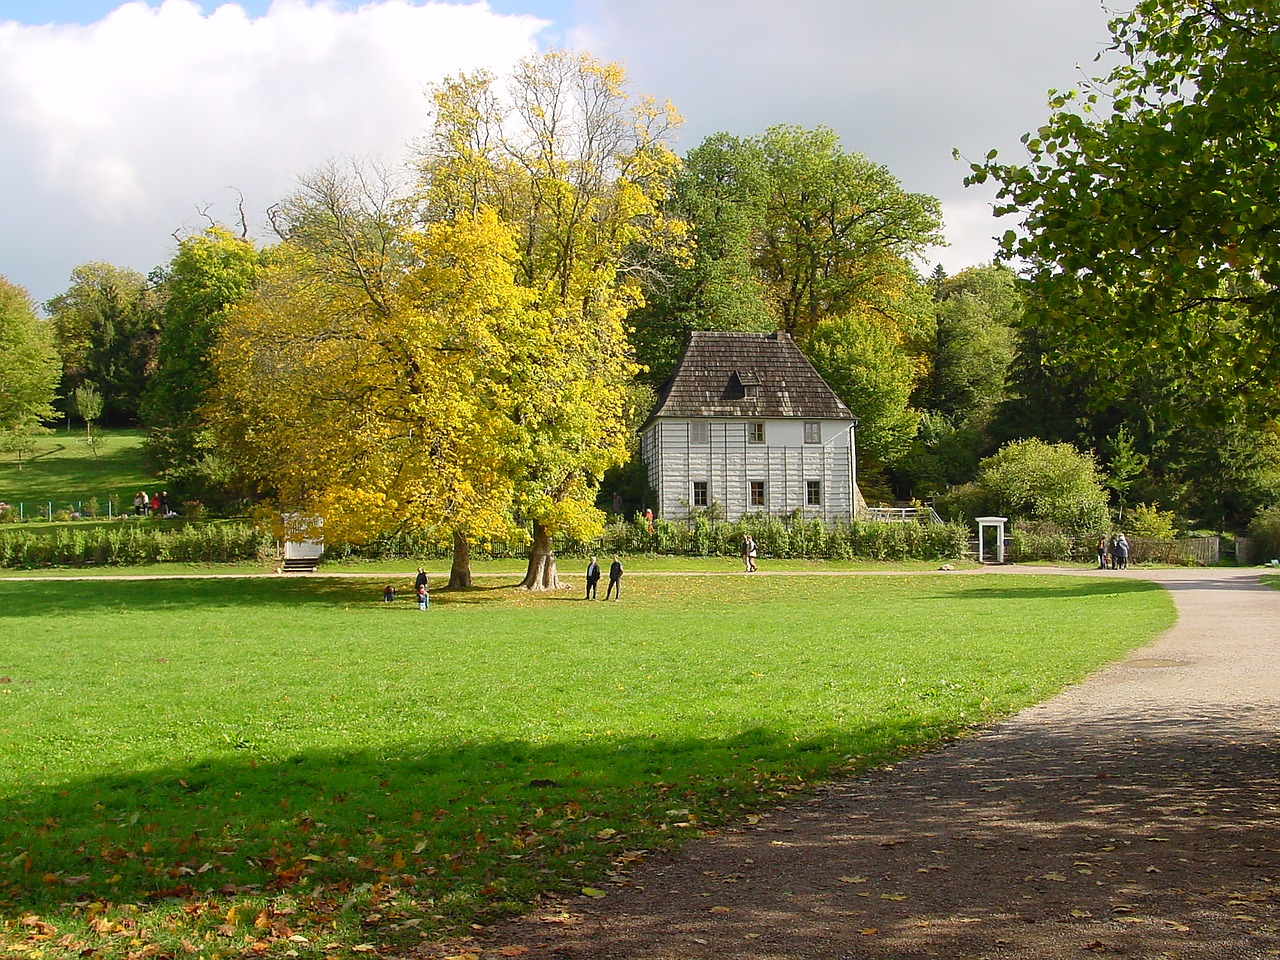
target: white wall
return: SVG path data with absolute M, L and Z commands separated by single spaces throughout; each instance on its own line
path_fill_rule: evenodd
M 709 427 L 709 443 L 692 443 L 691 421 L 660 418 L 641 437 L 641 454 L 648 468 L 649 481 L 659 496 L 656 514 L 669 519 L 684 519 L 690 513 L 693 481 L 707 482 L 710 500 L 720 506 L 730 520 L 749 512 L 788 515 L 799 507 L 804 515 L 830 521 L 849 518 L 856 508 L 850 480 L 850 424 L 846 421 L 807 421 L 820 423 L 821 443 L 804 443 L 804 419 L 757 420 L 764 423 L 765 437 L 763 444 L 749 441 L 749 420 L 703 420 Z M 765 507 L 749 505 L 749 484 L 751 480 L 765 481 Z M 822 502 L 818 507 L 805 504 L 808 480 L 820 481 Z

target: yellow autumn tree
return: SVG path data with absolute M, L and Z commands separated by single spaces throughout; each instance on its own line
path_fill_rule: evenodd
M 512 443 L 511 387 L 503 381 L 510 344 L 523 344 L 529 295 L 513 281 L 514 245 L 509 231 L 487 210 L 415 231 L 407 230 L 389 187 L 370 190 L 371 178 L 345 175 L 332 166 L 306 181 L 302 193 L 274 211 L 283 238 L 256 292 L 229 315 L 215 351 L 219 388 L 209 412 L 223 450 L 263 488 L 273 492 L 281 512 L 320 520 L 327 538 L 361 541 L 390 529 L 419 528 L 456 545 L 452 586 L 469 585 L 469 545 L 474 539 L 507 533 L 514 487 L 503 451 Z
M 565 530 L 584 538 L 599 532 L 604 518 L 593 505 L 604 471 L 627 460 L 627 389 L 638 369 L 627 337 L 626 318 L 642 301 L 640 282 L 650 258 L 678 255 L 685 236 L 683 224 L 663 216 L 663 204 L 679 162 L 665 141 L 679 119 L 670 105 L 628 95 L 623 67 L 560 50 L 521 61 L 502 94 L 494 76 L 481 71 L 449 79 L 434 90 L 435 124 L 420 151 L 419 214 L 426 224 L 447 224 L 492 210 L 516 244 L 515 279 L 528 296 L 522 342 L 508 354 L 509 367 L 500 375 L 513 403 L 506 410 L 514 429 L 506 454 L 517 514 L 533 523 L 533 543 L 524 585 L 531 589 L 558 587 L 552 535 Z

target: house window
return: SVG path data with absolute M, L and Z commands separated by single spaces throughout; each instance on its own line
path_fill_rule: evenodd
M 710 443 L 710 424 L 706 421 L 694 421 L 689 423 L 689 440 L 691 444 L 704 445 Z
M 764 443 L 765 439 L 765 424 L 762 422 L 752 422 L 748 424 L 748 438 L 750 443 Z
M 821 424 L 818 422 L 804 422 L 804 443 L 809 444 L 817 444 L 821 443 Z
M 821 506 L 821 482 L 817 480 L 806 480 L 806 506 Z
M 765 481 L 761 480 L 750 480 L 748 486 L 748 506 L 761 508 L 765 507 L 765 492 L 766 490 Z
M 709 506 L 709 490 L 707 481 L 692 481 L 691 502 L 692 506 L 696 508 L 705 508 Z

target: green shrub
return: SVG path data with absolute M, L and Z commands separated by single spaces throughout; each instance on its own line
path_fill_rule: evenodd
M 1251 522 L 1248 528 L 1248 535 L 1253 542 L 1252 548 L 1253 556 L 1259 560 L 1264 561 L 1280 557 L 1280 505 L 1276 505 L 1259 512 Z
M 0 532 L 0 566 L 28 568 L 46 566 L 126 565 L 171 561 L 195 563 L 255 560 L 271 544 L 253 526 L 241 523 L 193 525 L 172 529 L 134 522 L 123 522 L 113 526 L 60 528 L 49 534 L 37 534 L 22 530 Z
M 1010 528 L 1008 548 L 1011 559 L 1018 562 L 1043 561 L 1054 561 L 1063 562 L 1081 558 L 1083 548 L 1080 544 L 1085 543 L 1074 538 L 1055 524 L 1043 522 L 1018 521 Z M 1093 541 L 1088 541 L 1092 550 Z
M 1069 444 L 1048 444 L 1038 440 L 1023 440 L 1009 443 L 994 455 L 982 461 L 977 479 L 938 499 L 937 508 L 948 517 L 967 522 L 978 515 L 1000 515 L 1014 520 L 1037 521 L 1055 525 L 1072 538 L 1088 539 L 1106 531 L 1110 525 L 1108 501 L 1097 464 L 1092 455 L 1079 452 Z
M 1139 503 L 1133 507 L 1125 519 L 1123 526 L 1128 536 L 1157 540 L 1173 540 L 1176 536 L 1176 515 L 1169 511 L 1161 511 L 1158 504 Z

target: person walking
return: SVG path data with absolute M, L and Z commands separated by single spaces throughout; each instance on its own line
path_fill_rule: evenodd
M 614 554 L 609 570 L 609 581 L 606 594 L 606 600 L 611 598 L 616 601 L 620 599 L 620 583 L 623 573 L 623 566 L 619 559 L 618 555 Z
M 749 557 L 752 544 L 752 538 L 748 535 L 744 535 L 741 547 L 741 556 L 744 572 L 750 572 L 751 566 Z
M 1125 534 L 1121 532 L 1116 539 L 1115 556 L 1117 569 L 1126 570 L 1129 552 L 1129 544 Z
M 1100 535 L 1096 545 L 1096 549 L 1098 569 L 1107 569 L 1108 542 L 1106 535 Z
M 415 593 L 418 601 L 418 609 L 425 612 L 429 606 L 429 580 L 424 568 L 420 566 L 418 569 L 414 584 Z
M 756 560 L 757 556 L 757 547 L 756 543 L 752 537 L 748 536 L 747 541 L 748 548 L 747 557 L 748 572 L 756 572 L 757 568 Z
M 594 599 L 598 599 L 597 594 L 598 583 L 601 577 L 601 571 L 597 561 L 597 557 L 592 555 L 586 570 L 586 595 L 585 599 L 589 600 Z

